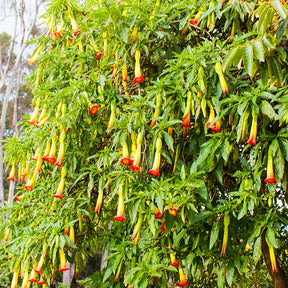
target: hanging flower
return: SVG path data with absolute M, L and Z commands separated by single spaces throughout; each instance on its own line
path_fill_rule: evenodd
M 99 61 L 100 60 L 102 56 L 102 52 L 98 52 L 96 53 L 96 57 Z
M 211 103 L 208 103 L 208 104 L 210 108 L 209 118 L 208 119 L 206 123 L 205 124 L 206 127 L 208 128 L 214 120 L 215 118 L 215 112 L 213 107 Z
M 45 242 L 43 245 L 43 250 L 42 254 L 40 258 L 36 269 L 34 269 L 37 274 L 41 274 L 41 270 L 45 260 L 47 252 L 48 246 Z
M 74 227 L 75 226 L 71 225 L 69 231 L 69 235 L 68 235 L 70 239 L 73 244 L 75 243 L 75 234 Z M 71 249 L 72 247 L 68 245 L 67 244 L 67 248 Z
M 11 288 L 17 288 L 17 284 L 19 276 L 19 264 L 20 263 L 16 262 L 14 269 L 12 282 L 11 283 Z
M 122 68 L 122 80 L 123 82 L 127 82 L 128 80 L 128 79 L 127 64 L 125 63 Z
M 160 165 L 161 155 L 162 142 L 161 138 L 157 138 L 156 144 L 156 148 L 155 157 L 152 169 L 149 170 L 149 173 L 154 176 L 159 176 L 160 174 L 159 169 Z
M 59 251 L 60 264 L 60 268 L 57 270 L 62 271 L 66 271 L 70 269 L 66 266 L 66 260 L 64 252 L 61 248 Z
M 177 207 L 168 207 L 168 210 L 169 214 L 175 217 L 176 217 L 178 212 Z
M 31 125 L 35 125 L 37 117 L 39 112 L 40 98 L 38 98 L 36 102 L 36 105 L 34 110 L 32 114 L 31 115 L 30 120 L 27 121 L 27 123 L 29 123 Z
M 200 66 L 198 72 L 198 83 L 200 87 L 202 93 L 204 94 L 206 93 L 206 89 L 205 85 L 204 78 L 205 75 L 204 70 L 202 66 Z
M 130 239 L 130 240 L 134 242 L 135 245 L 137 245 L 140 237 L 140 231 L 142 224 L 143 217 L 141 211 L 139 213 L 139 217 L 135 227 L 133 231 L 133 233 Z
M 150 126 L 150 128 L 153 128 L 155 125 L 157 121 L 156 118 L 159 117 L 161 109 L 162 99 L 161 93 L 158 93 L 156 99 L 156 104 L 157 108 L 155 110 Z
M 216 122 L 215 124 L 210 127 L 213 132 L 217 133 L 221 132 L 221 118 L 219 118 Z
M 273 162 L 272 149 L 270 145 L 268 152 L 268 156 L 267 169 L 267 177 L 264 181 L 264 182 L 269 183 L 276 183 L 277 181 L 274 177 L 273 166 Z
M 124 137 L 123 144 L 122 153 L 122 157 L 120 161 L 121 164 L 124 165 L 129 165 L 133 163 L 133 160 L 129 158 L 129 152 L 126 140 L 126 137 Z
M 109 131 L 110 134 L 111 131 L 110 130 L 114 125 L 115 116 L 116 108 L 114 104 L 111 104 L 111 112 L 108 124 L 107 131 Z
M 36 165 L 34 172 L 37 174 L 41 174 L 42 172 L 41 168 L 42 160 L 41 153 L 39 152 Z
M 155 208 L 155 219 L 161 219 L 163 217 L 163 213 L 161 213 L 159 209 L 156 207 Z
M 40 282 L 39 280 L 38 284 L 43 285 L 47 284 L 46 283 L 43 278 L 43 276 L 41 276 L 40 278 Z
M 9 181 L 15 181 L 15 177 L 14 179 L 15 175 L 15 162 L 14 162 L 10 171 L 9 175 L 7 179 Z
M 222 66 L 220 62 L 217 62 L 215 66 L 215 70 L 219 77 L 220 83 L 221 86 L 224 93 L 224 94 L 228 94 L 228 87 L 222 71 Z
M 165 233 L 166 233 L 165 224 L 165 219 L 163 219 L 162 225 L 160 227 L 160 231 L 164 232 Z
M 24 276 L 22 281 L 22 285 L 21 288 L 27 288 L 28 286 L 29 270 L 29 265 L 27 264 L 24 272 Z
M 94 212 L 95 213 L 99 214 L 98 215 L 100 214 L 100 210 L 102 205 L 103 199 L 103 189 L 100 185 L 100 181 L 99 183 L 98 196 L 96 206 Z
M 73 34 L 76 37 L 80 32 L 80 31 L 74 17 L 73 12 L 72 12 L 70 7 L 68 5 L 68 13 L 71 23 L 73 31 L 74 31 Z
M 67 169 L 64 167 L 62 167 L 61 173 L 61 177 L 57 190 L 56 194 L 53 195 L 54 198 L 63 199 L 63 196 L 62 196 L 65 184 L 65 177 L 67 173 Z
M 58 30 L 53 34 L 55 38 L 60 38 L 63 36 L 61 34 L 63 30 L 64 26 L 64 24 L 65 24 L 63 20 L 61 20 L 60 26 Z
M 192 95 L 191 91 L 188 91 L 187 96 L 187 102 L 184 114 L 182 118 L 183 119 L 183 123 L 180 125 L 184 128 L 189 127 L 191 127 L 190 123 L 191 111 L 191 105 Z M 183 131 L 183 132 L 184 137 L 187 133 L 187 131 L 185 128 Z
M 229 230 L 228 230 L 230 222 L 230 215 L 226 213 L 224 216 L 224 233 L 222 247 L 221 255 L 226 255 L 226 251 L 228 242 L 228 234 Z
M 183 270 L 181 266 L 181 265 L 178 266 L 179 276 L 180 282 L 178 282 L 177 281 L 176 286 L 182 287 L 186 287 L 190 284 L 186 281 L 185 276 Z
M 47 159 L 49 156 L 51 147 L 50 146 L 50 142 L 48 139 L 46 146 L 44 154 L 42 158 L 42 160 L 47 161 Z
M 56 166 L 60 167 L 62 166 L 62 162 L 64 157 L 64 143 L 66 134 L 65 129 L 62 128 L 59 140 L 60 146 L 59 144 L 59 148 L 57 160 L 55 164 Z
M 31 178 L 27 181 L 27 184 L 23 187 L 28 191 L 32 191 L 33 189 L 33 187 L 36 181 L 36 174 L 35 171 Z
M 27 163 L 24 169 L 23 169 L 21 173 L 21 178 L 20 176 L 21 180 L 25 180 L 29 172 L 30 166 L 30 165 L 31 164 Z
M 38 282 L 37 277 L 36 271 L 33 269 L 31 270 L 30 279 L 29 277 L 28 281 L 33 283 L 34 281 L 34 283 Z
M 55 133 L 52 137 L 52 143 L 50 151 L 48 156 L 43 159 L 45 161 L 51 163 L 55 163 L 56 161 L 55 157 L 56 151 L 56 136 Z
M 195 18 L 194 18 L 190 20 L 190 24 L 194 26 L 199 27 L 199 23 L 198 22 L 202 13 L 203 12 L 201 8 L 200 9 L 196 15 Z
M 135 82 L 133 83 L 140 83 L 144 81 L 144 77 L 142 77 L 140 63 L 140 57 L 141 55 L 139 50 L 137 48 L 135 51 L 135 77 L 133 81 Z
M 250 144 L 251 146 L 256 145 L 257 129 L 257 117 L 254 112 L 253 116 L 251 129 L 250 131 L 250 135 L 248 141 L 247 140 L 246 144 Z
M 133 43 L 137 37 L 138 32 L 138 28 L 139 27 L 135 26 L 131 34 L 131 40 L 129 40 Z
M 24 196 L 25 195 L 17 195 L 15 198 L 16 201 L 19 202 L 21 201 Z
M 28 61 L 29 65 L 33 65 L 35 61 L 36 61 L 44 47 L 43 45 L 39 46 L 38 48 L 31 58 L 28 59 Z
M 125 221 L 124 214 L 124 205 L 123 188 L 123 183 L 121 183 L 119 187 L 118 194 L 118 203 L 117 214 L 114 218 L 115 221 L 121 222 Z
M 176 267 L 179 266 L 179 261 L 176 261 L 176 257 L 175 257 L 174 253 L 171 252 L 170 255 L 170 262 L 171 260 L 170 266 Z
M 141 146 L 143 138 L 143 134 L 140 132 L 139 131 L 137 138 L 137 142 L 135 156 L 133 160 L 133 162 L 131 166 L 129 167 L 134 171 L 139 171 L 140 169 L 139 164 L 140 166 L 141 158 Z

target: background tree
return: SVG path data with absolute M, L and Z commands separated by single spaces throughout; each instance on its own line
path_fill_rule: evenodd
M 2 262 L 14 288 L 22 275 L 22 286 L 29 282 L 47 283 L 51 287 L 56 285 L 58 275 L 68 269 L 66 262 L 76 263 L 75 280 L 89 257 L 99 251 L 108 251 L 107 267 L 78 282 L 89 287 L 197 287 L 287 287 L 287 159 L 287 51 L 287 5 L 276 0 L 267 2 L 257 1 L 86 1 L 81 4 L 70 0 L 50 2 L 46 16 L 48 27 L 46 34 L 37 39 L 38 45 L 29 63 L 38 62 L 37 69 L 27 82 L 33 90 L 35 111 L 22 122 L 21 133 L 7 140 L 5 146 L 5 160 L 11 168 L 11 178 L 17 166 L 19 180 L 26 180 L 18 186 L 17 203 L 2 208 Z
M 1 98 L 0 143 L 0 205 L 4 205 L 4 188 L 6 188 L 7 184 L 3 179 L 4 167 L 3 161 L 2 140 L 16 132 L 17 128 L 17 123 L 24 113 L 22 111 L 28 112 L 26 107 L 23 111 L 23 96 L 31 95 L 31 91 L 29 94 L 29 89 L 24 89 L 20 86 L 23 83 L 22 78 L 28 71 L 26 61 L 24 61 L 23 56 L 24 51 L 27 46 L 27 42 L 31 37 L 35 37 L 37 30 L 35 28 L 35 24 L 38 16 L 38 12 L 41 1 L 33 1 L 34 10 L 33 15 L 29 15 L 29 11 L 24 0 L 20 1 L 8 1 L 2 6 L 3 17 L 2 21 L 6 20 L 8 10 L 6 6 L 10 5 L 12 14 L 14 18 L 10 25 L 14 27 L 12 36 L 4 32 L 0 34 L 0 84 Z M 13 200 L 14 190 L 14 181 L 11 181 L 9 187 L 8 203 Z

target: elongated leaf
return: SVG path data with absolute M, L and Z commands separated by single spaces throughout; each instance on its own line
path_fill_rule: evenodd
M 281 17 L 281 18 L 285 19 L 287 18 L 287 14 L 285 10 L 284 9 L 284 8 L 279 0 L 273 0 L 273 4 L 272 4 L 274 8 L 278 13 Z
M 279 83 L 283 82 L 282 81 L 282 73 L 281 66 L 277 58 L 274 57 L 270 59 L 271 61 L 271 66 L 273 70 L 273 71 L 277 78 Z
M 288 21 L 286 20 L 284 21 L 283 21 L 279 24 L 276 34 L 277 38 L 280 39 L 285 32 L 287 28 Z
M 250 44 L 249 44 L 245 46 L 244 51 L 244 65 L 247 72 L 250 76 L 251 77 L 252 77 L 253 69 L 253 46 Z
M 229 286 L 232 287 L 234 272 L 235 269 L 234 266 L 235 265 L 229 264 L 226 269 L 226 279 Z
M 166 143 L 170 150 L 171 149 L 173 152 L 174 150 L 173 143 L 173 139 L 169 134 L 165 132 L 164 135 L 164 139 Z
M 268 242 L 269 240 L 269 242 L 274 248 L 278 248 L 278 245 L 276 241 L 275 234 L 274 230 L 271 228 L 269 226 L 266 232 L 266 238 Z
M 219 227 L 218 222 L 215 222 L 213 225 L 213 226 L 211 230 L 210 241 L 209 245 L 209 249 L 213 249 L 212 248 L 216 242 L 218 238 L 219 232 Z
M 257 39 L 253 42 L 253 47 L 256 58 L 261 62 L 264 62 L 265 60 L 265 53 L 264 46 L 261 40 Z
M 277 119 L 277 115 L 274 110 L 270 103 L 268 101 L 264 100 L 261 103 L 261 110 L 263 114 L 268 116 L 270 119 L 275 120 Z
M 236 47 L 230 51 L 226 57 L 225 58 L 222 65 L 222 68 L 224 72 L 228 70 L 230 69 L 228 68 L 230 68 L 233 61 L 233 60 L 237 54 L 240 48 L 238 45 L 237 47 Z

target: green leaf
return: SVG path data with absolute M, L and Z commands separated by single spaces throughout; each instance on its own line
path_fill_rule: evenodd
M 218 238 L 219 232 L 219 227 L 218 222 L 215 222 L 213 225 L 213 226 L 211 230 L 210 241 L 209 246 L 210 251 L 216 242 Z
M 103 277 L 103 282 L 105 282 L 110 276 L 113 272 L 113 268 L 111 264 L 111 267 L 110 264 L 107 268 Z
M 263 100 L 260 107 L 263 114 L 268 116 L 270 119 L 274 120 L 278 119 L 276 118 L 278 117 L 270 103 L 265 100 Z
M 122 28 L 120 32 L 120 35 L 122 39 L 125 43 L 128 43 L 128 36 L 129 32 L 128 28 Z
M 250 44 L 249 44 L 245 46 L 244 51 L 244 65 L 247 72 L 250 76 L 251 77 L 252 77 L 253 69 L 253 46 Z
M 194 222 L 199 222 L 207 218 L 212 214 L 214 213 L 211 211 L 203 211 L 201 212 L 195 217 L 193 219 Z
M 229 264 L 226 269 L 226 279 L 229 286 L 232 287 L 233 281 L 234 272 L 235 270 L 234 265 L 230 264 Z
M 274 164 L 275 174 L 277 180 L 280 181 L 283 179 L 285 167 L 285 161 L 281 151 L 281 149 L 278 149 L 274 159 L 273 160 Z
M 174 152 L 173 142 L 173 138 L 166 132 L 164 134 L 164 138 L 165 142 L 169 148 L 170 149 Z
M 225 58 L 223 62 L 222 67 L 223 72 L 226 72 L 230 67 L 232 63 L 234 58 L 235 58 L 237 54 L 238 55 L 240 48 L 239 46 L 236 47 L 230 51 L 226 57 Z
M 257 39 L 253 41 L 253 47 L 256 58 L 261 62 L 264 62 L 265 60 L 265 53 L 264 46 L 261 40 Z
M 275 57 L 274 57 L 270 59 L 271 66 L 275 75 L 276 76 L 279 83 L 283 82 L 282 81 L 282 71 L 281 66 L 277 58 Z
M 285 21 L 281 21 L 279 24 L 278 28 L 277 29 L 276 35 L 278 39 L 280 39 L 286 31 L 288 22 L 286 19 Z
M 186 176 L 185 165 L 183 164 L 181 168 L 180 176 L 181 180 L 185 180 Z
M 225 162 L 227 161 L 230 153 L 230 144 L 228 139 L 226 137 L 223 144 L 223 145 L 221 149 L 221 153 L 222 157 Z
M 149 221 L 149 225 L 151 233 L 152 231 L 153 236 L 157 235 L 156 234 L 155 220 L 154 215 L 151 215 Z
M 261 236 L 259 236 L 256 240 L 254 244 L 253 255 L 254 261 L 255 259 L 255 265 L 258 262 L 261 256 Z
M 268 242 L 269 240 L 269 242 L 274 248 L 278 248 L 278 245 L 275 237 L 275 233 L 273 229 L 270 227 L 268 227 L 266 233 L 266 238 Z
M 281 17 L 281 18 L 285 19 L 287 18 L 287 14 L 284 7 L 282 5 L 280 1 L 278 0 L 273 0 L 273 4 L 272 4 L 274 8 L 278 13 Z

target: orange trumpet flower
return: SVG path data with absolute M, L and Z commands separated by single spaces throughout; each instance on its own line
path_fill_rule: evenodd
M 252 124 L 250 132 L 250 135 L 248 141 L 247 140 L 246 144 L 250 144 L 251 146 L 256 145 L 257 129 L 257 116 L 253 114 Z
M 272 149 L 270 145 L 268 152 L 268 156 L 267 169 L 267 177 L 264 181 L 264 182 L 269 183 L 276 183 L 277 181 L 274 177 L 273 166 L 273 162 Z
M 15 181 L 15 177 L 14 179 L 15 175 L 15 162 L 14 162 L 10 171 L 9 175 L 7 179 L 9 181 Z
M 137 138 L 137 142 L 135 156 L 133 160 L 133 162 L 131 166 L 129 167 L 134 171 L 139 171 L 140 169 L 139 164 L 140 166 L 141 158 L 141 146 L 143 138 L 143 136 L 142 132 L 139 132 Z
M 140 83 L 144 81 L 144 77 L 142 77 L 140 63 L 140 58 L 141 54 L 139 50 L 137 48 L 135 51 L 135 77 L 133 81 L 136 83 Z
M 160 165 L 161 155 L 162 142 L 161 138 L 157 138 L 156 144 L 156 148 L 155 157 L 152 169 L 149 170 L 149 173 L 154 176 L 159 176 L 160 174 L 159 169 Z
M 24 187 L 26 190 L 31 191 L 33 190 L 33 187 L 36 181 L 36 174 L 35 171 L 31 178 L 27 181 L 27 183 Z
M 174 266 L 175 267 L 179 266 L 179 261 L 177 261 L 175 256 L 174 253 L 171 252 L 170 255 L 170 259 L 171 261 L 170 266 Z
M 124 165 L 129 165 L 133 163 L 133 161 L 134 160 L 130 159 L 129 154 L 128 145 L 127 147 L 126 136 L 123 141 L 122 157 L 120 161 L 121 164 Z
M 178 268 L 179 274 L 179 276 L 180 282 L 178 282 L 177 281 L 176 286 L 182 287 L 185 287 L 189 285 L 190 284 L 186 281 L 184 273 L 182 268 L 180 264 Z
M 70 269 L 67 267 L 65 255 L 63 250 L 61 248 L 59 251 L 60 264 L 60 268 L 57 270 L 62 271 L 66 271 Z
M 226 255 L 226 251 L 228 242 L 228 236 L 230 220 L 230 216 L 229 214 L 225 214 L 224 217 L 224 233 L 222 247 L 221 255 Z
M 122 222 L 125 221 L 124 214 L 124 205 L 123 188 L 123 183 L 121 183 L 119 187 L 118 194 L 119 200 L 118 198 L 118 203 L 117 214 L 114 218 L 115 222 L 116 221 Z

